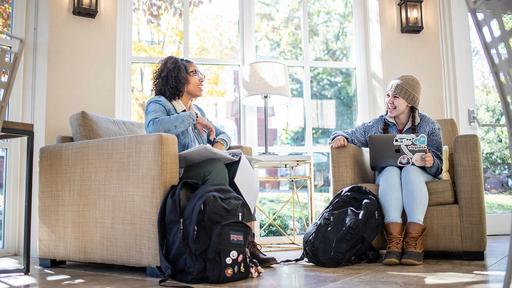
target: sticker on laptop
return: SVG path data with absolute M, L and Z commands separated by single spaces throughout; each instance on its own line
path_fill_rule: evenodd
M 413 135 L 415 134 L 399 134 L 394 137 L 393 144 L 400 147 L 405 154 L 400 156 L 397 162 L 397 166 L 408 166 L 412 164 L 419 166 L 424 166 L 425 164 L 423 157 L 426 153 L 417 151 L 427 151 L 427 138 L 425 134 Z

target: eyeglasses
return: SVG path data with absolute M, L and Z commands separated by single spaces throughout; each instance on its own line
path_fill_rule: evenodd
M 193 76 L 199 79 L 205 79 L 205 76 L 201 71 L 197 70 L 193 70 L 188 72 L 188 74 L 191 76 Z

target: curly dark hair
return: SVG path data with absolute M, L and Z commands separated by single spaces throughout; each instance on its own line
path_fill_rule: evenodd
M 153 90 L 156 95 L 163 96 L 170 102 L 181 98 L 188 83 L 188 66 L 195 63 L 189 60 L 172 56 L 168 56 L 160 61 L 159 66 L 154 72 L 153 77 Z

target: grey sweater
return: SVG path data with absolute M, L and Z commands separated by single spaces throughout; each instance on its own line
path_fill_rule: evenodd
M 438 177 L 441 173 L 443 164 L 442 159 L 442 139 L 440 127 L 437 122 L 426 115 L 422 113 L 418 113 L 416 124 L 417 126 L 417 134 L 426 134 L 428 141 L 427 146 L 434 159 L 432 167 L 424 168 L 428 173 L 434 177 Z M 368 138 L 370 135 L 381 134 L 384 121 L 388 122 L 389 125 L 388 134 L 399 134 L 398 128 L 395 122 L 384 115 L 379 116 L 379 117 L 364 123 L 352 129 L 341 131 L 335 131 L 330 138 L 330 142 L 335 138 L 339 136 L 345 137 L 349 143 L 353 144 L 359 147 L 368 147 Z M 404 130 L 402 134 L 411 134 L 412 132 L 409 123 Z

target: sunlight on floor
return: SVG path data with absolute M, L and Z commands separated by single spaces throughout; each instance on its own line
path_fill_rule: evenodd
M 13 286 L 17 287 L 29 285 L 37 283 L 36 279 L 30 276 L 26 275 L 17 275 L 11 276 L 14 274 L 10 274 L 5 277 L 0 278 L 0 281 L 5 283 L 9 285 L 4 287 L 10 287 Z M 4 286 L 0 286 L 1 287 L 3 287 Z
M 63 285 L 70 284 L 76 284 L 85 283 L 86 281 L 82 279 L 77 279 L 75 280 L 62 282 Z
M 52 276 L 47 276 L 46 279 L 48 281 L 55 281 L 69 279 L 73 277 L 66 275 L 50 275 Z M 64 281 L 60 284 L 65 285 L 74 284 L 78 284 L 85 283 L 86 281 L 82 279 L 75 279 L 73 280 Z M 35 269 L 39 269 L 42 272 L 50 274 L 55 274 L 55 272 L 44 268 L 40 266 L 34 266 Z M 0 286 L 0 288 L 4 288 L 2 287 Z
M 19 269 L 24 267 L 19 263 L 19 261 L 18 260 L 8 257 L 4 257 L 0 258 L 0 270 L 6 270 Z
M 417 276 L 425 278 L 425 284 L 430 285 L 449 284 L 464 283 L 480 281 L 486 281 L 487 277 L 482 275 L 478 275 L 466 273 L 443 272 L 433 273 L 407 273 L 391 272 L 387 273 L 393 274 L 409 276 Z
M 50 281 L 61 280 L 71 278 L 70 276 L 66 275 L 53 275 L 55 276 L 50 276 L 46 277 L 46 280 Z
M 474 274 L 484 275 L 497 276 L 504 277 L 505 275 L 505 271 L 473 271 Z

